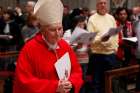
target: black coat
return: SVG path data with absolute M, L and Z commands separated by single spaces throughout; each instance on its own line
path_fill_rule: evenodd
M 18 24 L 14 21 L 11 21 L 9 24 L 10 33 L 7 35 L 11 35 L 14 37 L 11 39 L 4 39 L 0 38 L 0 43 L 1 47 L 3 45 L 18 45 L 16 46 L 20 48 L 22 46 L 23 42 L 23 40 L 21 34 L 21 29 Z M 4 31 L 6 24 L 2 19 L 0 22 L 0 35 L 5 35 Z

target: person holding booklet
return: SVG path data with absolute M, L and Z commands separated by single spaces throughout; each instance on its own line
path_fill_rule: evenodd
M 86 17 L 81 15 L 76 15 L 78 16 L 75 16 L 73 21 L 73 25 L 72 29 L 66 30 L 63 36 L 63 37 L 73 48 L 76 54 L 77 58 L 78 59 L 80 64 L 82 68 L 83 76 L 83 80 L 86 81 L 86 77 L 85 79 L 87 69 L 87 65 L 89 57 L 88 52 L 88 47 L 89 49 L 88 45 L 89 45 L 91 40 L 90 39 L 90 38 L 94 38 L 96 34 L 97 33 L 91 33 L 86 30 Z M 82 87 L 80 93 L 85 93 L 85 83 L 87 82 L 85 82 Z
M 71 29 L 66 30 L 63 35 L 63 39 L 66 40 L 67 43 L 71 44 L 71 40 L 72 34 L 74 31 L 76 27 L 78 27 L 82 29 L 85 29 L 86 27 L 86 22 L 85 21 L 86 19 L 87 18 L 81 15 L 78 15 L 74 17 L 73 20 L 72 26 Z
M 16 69 L 15 78 L 13 89 L 13 93 L 79 93 L 81 87 L 83 82 L 82 77 L 82 71 L 75 54 L 71 47 L 60 37 L 62 37 L 63 29 L 62 24 L 63 6 L 60 0 L 38 0 L 34 8 L 34 12 L 38 19 L 41 25 L 40 30 L 40 32 L 33 38 L 28 42 L 25 45 L 21 51 L 19 57 L 17 61 Z
M 133 29 L 134 29 L 132 24 L 133 23 L 128 20 L 129 14 L 127 9 L 122 7 L 119 8 L 117 8 L 116 13 L 117 20 L 116 21 L 118 27 L 121 26 L 122 26 L 122 29 L 119 33 L 119 45 L 117 53 L 117 58 L 121 63 L 123 67 L 126 66 L 127 66 L 131 63 L 132 59 L 132 55 L 133 57 L 134 55 L 133 51 L 135 50 L 135 46 L 134 48 L 133 43 L 130 42 L 123 38 L 127 38 L 134 37 L 135 35 L 135 33 Z M 133 59 L 135 59 L 134 57 Z
M 91 93 L 105 93 L 104 73 L 105 71 L 110 70 L 116 67 L 117 65 L 116 56 L 115 52 L 116 53 L 118 46 L 118 36 L 116 32 L 116 34 L 111 36 L 107 35 L 107 36 L 103 38 L 104 34 L 112 28 L 116 28 L 116 24 L 115 20 L 113 16 L 107 13 L 107 1 L 109 0 L 96 0 L 97 3 L 96 4 L 97 13 L 96 13 L 90 17 L 88 22 L 87 27 L 88 31 L 93 32 L 98 32 L 95 38 L 92 42 L 90 46 L 91 52 L 89 59 L 89 61 L 87 73 L 87 78 L 91 80 L 92 78 L 92 86 L 90 92 Z

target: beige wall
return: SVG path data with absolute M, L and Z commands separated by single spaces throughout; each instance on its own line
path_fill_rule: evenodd
M 96 0 L 61 0 L 65 3 L 63 4 L 68 4 L 69 5 L 71 9 L 79 7 L 87 7 L 91 10 L 95 10 L 96 8 Z M 108 1 L 108 10 L 110 6 L 110 5 Z
M 132 8 L 134 6 L 140 5 L 140 0 L 128 0 L 128 8 Z
M 71 9 L 79 7 L 87 7 L 91 10 L 96 8 L 96 0 L 62 0 L 64 3 L 69 5 Z M 0 6 L 7 7 L 8 6 L 12 6 L 12 7 L 16 5 L 16 0 L 0 0 Z M 128 0 L 128 8 L 132 8 L 133 6 L 140 5 L 140 0 Z M 18 0 L 22 3 L 24 3 L 29 0 Z M 109 4 L 110 0 L 107 1 L 109 1 L 108 4 L 108 10 L 110 7 L 110 2 Z
M 72 8 L 73 9 L 74 8 L 86 6 L 86 7 L 90 8 L 90 10 L 97 8 L 96 7 L 96 0 L 62 0 L 64 3 L 69 5 L 71 9 Z M 140 0 L 128 0 L 128 8 L 132 8 L 132 7 L 137 5 L 140 4 Z M 110 9 L 110 0 L 108 0 L 108 9 Z
M 79 7 L 86 7 L 84 6 L 88 7 L 88 2 L 91 0 L 61 0 L 65 3 L 63 4 L 68 4 L 71 9 Z
M 96 10 L 96 1 L 98 0 L 89 0 L 88 5 L 89 9 L 92 10 Z M 110 7 L 110 0 L 108 0 L 108 10 Z
M 91 10 L 94 9 L 95 11 L 96 7 L 96 0 L 61 0 L 65 3 L 63 4 L 68 4 L 69 5 L 71 9 L 79 7 L 87 7 Z M 109 5 L 109 3 L 107 4 Z M 107 7 L 109 8 L 109 6 Z
M 16 3 L 16 0 L 0 0 L 0 6 L 4 7 L 5 8 L 9 6 L 11 7 L 15 7 Z

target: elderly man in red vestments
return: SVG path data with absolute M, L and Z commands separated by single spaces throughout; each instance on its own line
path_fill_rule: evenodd
M 19 57 L 17 61 L 15 79 L 13 89 L 13 93 L 71 93 L 71 92 L 75 93 L 79 93 L 80 88 L 83 82 L 82 77 L 82 71 L 80 66 L 77 60 L 76 56 L 74 52 L 68 44 L 62 39 L 61 38 L 63 32 L 62 21 L 63 10 L 63 6 L 60 0 L 38 0 L 38 1 L 35 6 L 34 11 L 35 15 L 37 16 L 39 20 L 41 25 L 40 32 L 34 38 L 27 42 L 21 51 Z M 59 79 L 56 69 L 54 64 L 66 53 L 70 54 L 69 55 L 70 60 L 71 64 L 71 68 L 70 75 L 68 79 Z

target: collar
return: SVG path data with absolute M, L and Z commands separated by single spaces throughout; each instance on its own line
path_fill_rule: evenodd
M 8 24 L 12 22 L 14 22 L 14 20 L 10 20 L 5 23 Z
M 45 42 L 49 48 L 49 50 L 53 50 L 58 49 L 60 48 L 58 44 L 59 43 L 55 43 L 54 45 L 49 43 L 42 34 L 42 38 Z

